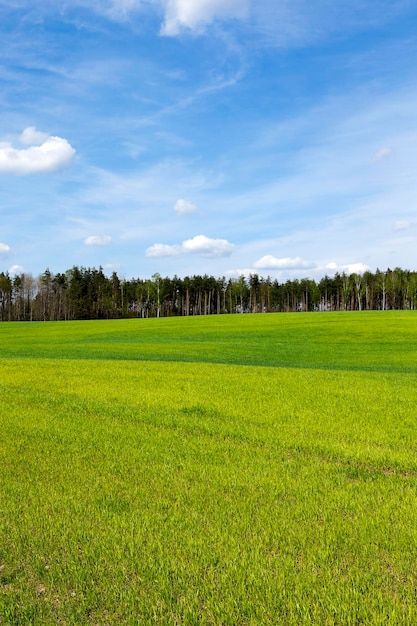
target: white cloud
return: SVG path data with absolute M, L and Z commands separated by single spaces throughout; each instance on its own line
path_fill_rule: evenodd
M 235 246 L 224 239 L 212 239 L 202 235 L 198 235 L 191 239 L 186 240 L 180 245 L 169 245 L 157 243 L 147 249 L 146 256 L 158 257 L 173 256 L 184 254 L 197 254 L 214 257 L 225 256 L 229 256 L 233 251 Z
M 165 0 L 165 20 L 161 30 L 162 34 L 170 36 L 177 35 L 184 29 L 199 31 L 203 30 L 205 26 L 218 19 L 243 19 L 248 15 L 249 7 L 249 0 Z
M 370 271 L 370 267 L 366 264 L 359 262 L 356 263 L 345 265 L 347 272 L 351 274 L 353 273 L 362 274 L 366 271 Z
M 111 5 L 111 9 L 114 11 L 125 14 L 137 8 L 142 3 L 137 0 L 112 0 Z
M 230 269 L 225 272 L 226 276 L 235 277 L 233 278 L 238 278 L 242 276 L 249 278 L 250 275 L 254 274 L 254 272 L 253 268 L 236 268 L 234 269 Z
M 316 0 L 312 2 L 308 0 L 243 0 L 70 0 L 43 0 L 37 4 L 33 19 L 39 19 L 39 15 L 55 11 L 60 14 L 71 13 L 74 8 L 78 7 L 92 11 L 111 20 L 124 22 L 134 13 L 152 11 L 163 18 L 161 33 L 165 35 L 177 35 L 185 29 L 201 32 L 209 24 L 216 20 L 243 19 L 250 17 L 249 28 L 260 33 L 273 45 L 302 45 L 322 39 L 327 35 L 342 31 L 344 33 L 369 27 L 373 28 L 381 24 L 389 23 L 399 15 L 406 15 L 412 8 L 413 0 L 394 2 L 390 0 L 380 0 L 376 3 L 353 0 L 344 3 L 331 0 Z M 28 0 L 0 0 L 0 6 L 13 4 L 13 9 L 26 7 L 33 11 L 33 3 Z
M 271 255 L 266 255 L 254 263 L 254 268 L 259 269 L 306 269 L 314 267 L 314 264 L 304 260 L 300 257 L 290 258 L 291 257 L 278 258 Z
M 9 275 L 15 276 L 16 275 L 22 274 L 24 272 L 24 268 L 22 266 L 15 264 L 9 268 Z
M 396 231 L 409 230 L 411 227 L 412 226 L 411 222 L 404 220 L 399 220 L 395 222 L 393 226 L 393 230 Z
M 333 262 L 330 262 L 326 264 L 325 269 L 328 269 L 335 272 L 338 271 L 338 267 L 337 263 Z
M 88 8 L 112 20 L 123 21 L 135 12 L 144 11 L 152 7 L 159 13 L 163 15 L 163 23 L 161 29 L 161 34 L 171 36 L 177 35 L 185 29 L 201 32 L 209 24 L 216 20 L 225 19 L 244 19 L 248 14 L 251 0 L 106 0 L 73 0 L 73 4 Z
M 40 131 L 37 131 L 35 127 L 27 127 L 21 134 L 19 138 L 20 142 L 26 145 L 38 146 L 43 144 L 48 138 L 48 134 Z
M 181 253 L 181 245 L 169 245 L 157 243 L 148 248 L 146 251 L 146 256 L 151 257 L 160 257 L 175 256 Z
M 88 236 L 84 241 L 85 245 L 102 247 L 106 246 L 110 244 L 112 240 L 110 236 Z
M 330 262 L 326 264 L 325 269 L 330 270 L 335 273 L 337 272 L 341 273 L 354 274 L 352 273 L 361 274 L 365 272 L 370 270 L 369 266 L 361 262 L 351 263 L 352 264 L 339 265 L 334 262 Z
M 227 256 L 231 254 L 234 248 L 234 245 L 223 239 L 212 239 L 202 235 L 198 235 L 191 239 L 184 241 L 182 245 L 184 252 L 189 253 L 194 253 L 212 256 Z
M 258 31 L 262 33 L 272 45 L 305 45 L 309 43 L 319 41 L 330 35 L 342 32 L 345 37 L 349 32 L 362 31 L 367 28 L 375 28 L 394 19 L 399 15 L 404 15 L 409 11 L 413 4 L 412 0 L 406 0 L 402 2 L 392 2 L 392 0 L 379 0 L 375 2 L 360 0 L 350 0 L 350 2 L 335 2 L 335 0 L 290 0 L 253 0 L 251 10 L 252 14 L 251 19 Z
M 390 155 L 392 150 L 388 147 L 384 146 L 382 146 L 374 153 L 371 159 L 371 162 L 376 162 L 384 159 Z
M 10 246 L 4 243 L 1 243 L 0 241 L 0 256 L 5 256 L 9 254 L 10 250 Z
M 103 0 L 95 0 L 93 8 L 97 12 L 112 20 L 119 21 L 124 21 L 130 17 L 134 12 L 142 10 L 146 5 L 151 4 L 158 3 L 159 0 L 108 0 L 108 2 L 103 2 Z M 87 2 L 91 7 L 91 0 L 87 0 Z
M 102 266 L 104 271 L 116 271 L 120 269 L 121 268 L 121 264 L 119 263 L 107 263 Z
M 183 199 L 179 199 L 175 204 L 174 207 L 174 211 L 179 215 L 188 215 L 197 211 L 198 207 L 194 204 L 188 201 Z
M 14 148 L 9 142 L 0 142 L 0 173 L 24 175 L 33 173 L 50 172 L 60 169 L 68 165 L 76 152 L 66 139 L 54 136 L 48 136 L 39 132 L 33 127 L 29 127 L 24 130 L 20 137 L 20 141 L 26 144 L 32 144 L 30 147 L 23 149 Z

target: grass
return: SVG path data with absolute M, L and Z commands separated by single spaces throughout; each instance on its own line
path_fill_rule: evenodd
M 416 318 L 412 313 L 261 315 L 205 318 L 0 325 L 0 625 L 202 624 L 206 625 L 413 624 L 417 623 L 417 531 L 413 522 L 417 505 L 416 376 Z

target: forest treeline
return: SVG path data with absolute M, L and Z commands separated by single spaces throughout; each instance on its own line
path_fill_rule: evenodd
M 151 279 L 121 279 L 115 271 L 110 277 L 105 275 L 102 269 L 75 267 L 63 273 L 54 274 L 48 269 L 36 278 L 27 273 L 11 276 L 7 273 L 0 273 L 0 321 L 38 321 L 123 318 L 269 312 L 417 309 L 417 272 L 398 268 L 360 274 L 339 274 L 316 281 L 308 278 L 291 280 L 281 283 L 277 280 L 253 274 L 236 278 L 216 278 L 212 276 L 163 277 L 159 274 L 154 274 Z

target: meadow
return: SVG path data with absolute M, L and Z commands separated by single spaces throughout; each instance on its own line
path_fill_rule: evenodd
M 417 316 L 413 311 L 269 314 L 81 322 L 3 323 L 0 327 L 0 622 L 1 626 L 176 625 L 413 625 L 417 624 Z

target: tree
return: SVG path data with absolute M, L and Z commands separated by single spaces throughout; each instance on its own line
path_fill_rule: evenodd
M 152 275 L 153 285 L 155 295 L 156 305 L 156 315 L 158 319 L 160 316 L 161 305 L 162 289 L 163 288 L 161 276 L 159 273 L 156 273 Z
M 0 272 L 0 321 L 11 320 L 11 310 L 12 282 L 8 273 Z
M 362 300 L 364 293 L 364 287 L 363 278 L 359 273 L 355 273 L 351 275 L 354 285 L 356 298 L 357 308 L 360 312 L 362 309 Z

